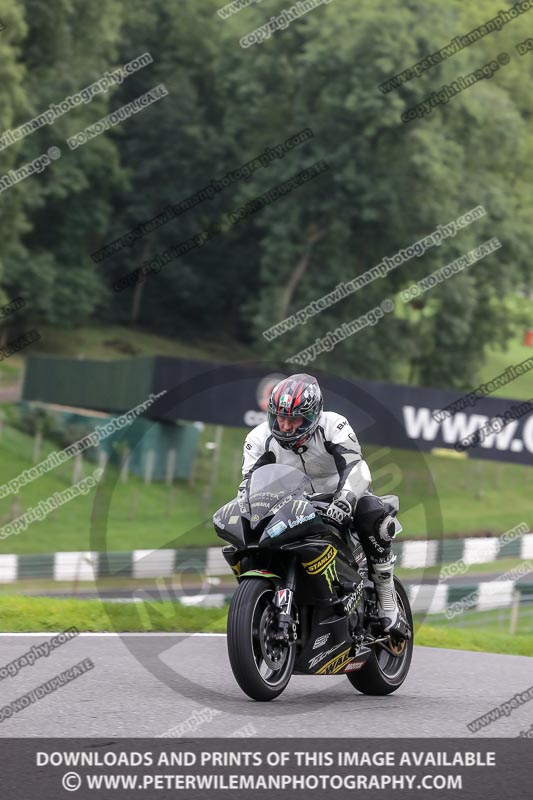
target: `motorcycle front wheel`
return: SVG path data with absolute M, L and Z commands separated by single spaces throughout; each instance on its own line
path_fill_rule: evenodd
M 274 589 L 269 581 L 254 578 L 242 581 L 233 596 L 228 614 L 227 635 L 228 654 L 233 673 L 241 689 L 251 698 L 257 701 L 269 701 L 279 696 L 287 686 L 292 674 L 296 655 L 294 646 L 275 641 L 277 611 L 273 603 Z

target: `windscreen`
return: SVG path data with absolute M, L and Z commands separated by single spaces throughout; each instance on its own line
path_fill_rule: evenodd
M 271 513 L 272 509 L 279 505 L 289 494 L 294 499 L 301 498 L 304 492 L 310 492 L 312 487 L 308 478 L 304 473 L 292 467 L 281 465 L 266 465 L 252 473 L 248 489 L 252 520 L 256 521 Z

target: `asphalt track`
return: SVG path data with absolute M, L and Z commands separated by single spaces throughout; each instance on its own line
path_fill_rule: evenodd
M 82 634 L 21 670 L 16 676 L 0 679 L 0 708 L 87 657 L 93 660 L 94 669 L 0 722 L 0 736 L 83 737 L 153 737 L 188 722 L 193 714 L 207 707 L 214 709 L 209 720 L 197 723 L 193 733 L 180 730 L 182 738 L 252 735 L 270 737 L 515 737 L 533 724 L 533 703 L 526 703 L 473 735 L 466 724 L 533 685 L 532 659 L 524 657 L 416 647 L 409 677 L 397 692 L 384 698 L 360 695 L 343 676 L 321 677 L 295 676 L 279 699 L 269 703 L 255 703 L 242 694 L 230 671 L 224 634 L 146 634 Z M 0 634 L 0 669 L 36 645 L 49 640 L 50 634 Z

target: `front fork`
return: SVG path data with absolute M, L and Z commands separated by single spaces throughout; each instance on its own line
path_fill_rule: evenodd
M 297 622 L 292 615 L 293 600 L 295 588 L 296 570 L 296 561 L 294 556 L 289 563 L 284 588 L 276 590 L 274 598 L 274 606 L 279 609 L 278 620 L 278 630 L 273 638 L 280 643 L 284 643 L 288 645 L 293 644 L 297 639 Z

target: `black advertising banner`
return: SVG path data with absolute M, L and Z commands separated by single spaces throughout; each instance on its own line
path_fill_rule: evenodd
M 183 739 L 177 740 L 159 739 L 18 739 L 4 741 L 1 752 L 2 796 L 14 800 L 48 800 L 114 798 L 164 799 L 181 797 L 194 800 L 271 797 L 351 800 L 355 797 L 378 797 L 399 800 L 433 798 L 471 800 L 492 800 L 530 798 L 533 773 L 533 743 L 526 739 L 383 739 L 243 739 L 239 741 L 222 739 Z
M 475 458 L 530 464 L 533 460 L 533 404 L 524 401 L 475 395 L 462 395 L 458 392 L 355 379 L 348 380 L 323 372 L 312 371 L 319 379 L 325 397 L 325 408 L 346 415 L 363 443 L 426 451 L 436 448 L 448 448 Z M 184 419 L 231 426 L 254 426 L 264 421 L 269 392 L 278 380 L 294 371 L 282 366 L 259 364 L 226 365 L 199 361 L 157 357 L 154 366 L 152 392 L 167 390 L 168 394 L 148 414 L 165 419 Z M 478 444 L 471 438 L 477 431 Z
M 29 360 L 22 393 L 23 400 L 95 409 L 115 414 L 127 412 L 151 393 L 155 396 L 166 393 L 144 413 L 149 418 L 172 421 L 185 420 L 239 427 L 252 427 L 266 421 L 266 408 L 270 391 L 277 382 L 298 369 L 282 364 L 262 362 L 229 364 L 158 356 L 126 359 L 115 362 L 101 362 L 33 355 Z M 362 443 L 425 451 L 443 447 L 476 458 L 530 464 L 533 460 L 533 401 L 491 397 L 491 383 L 466 393 L 358 379 L 345 379 L 324 371 L 310 370 L 318 378 L 324 394 L 325 408 L 345 415 L 357 432 Z M 51 375 L 61 372 L 63 381 L 51 380 Z M 514 372 L 503 383 L 512 383 Z

